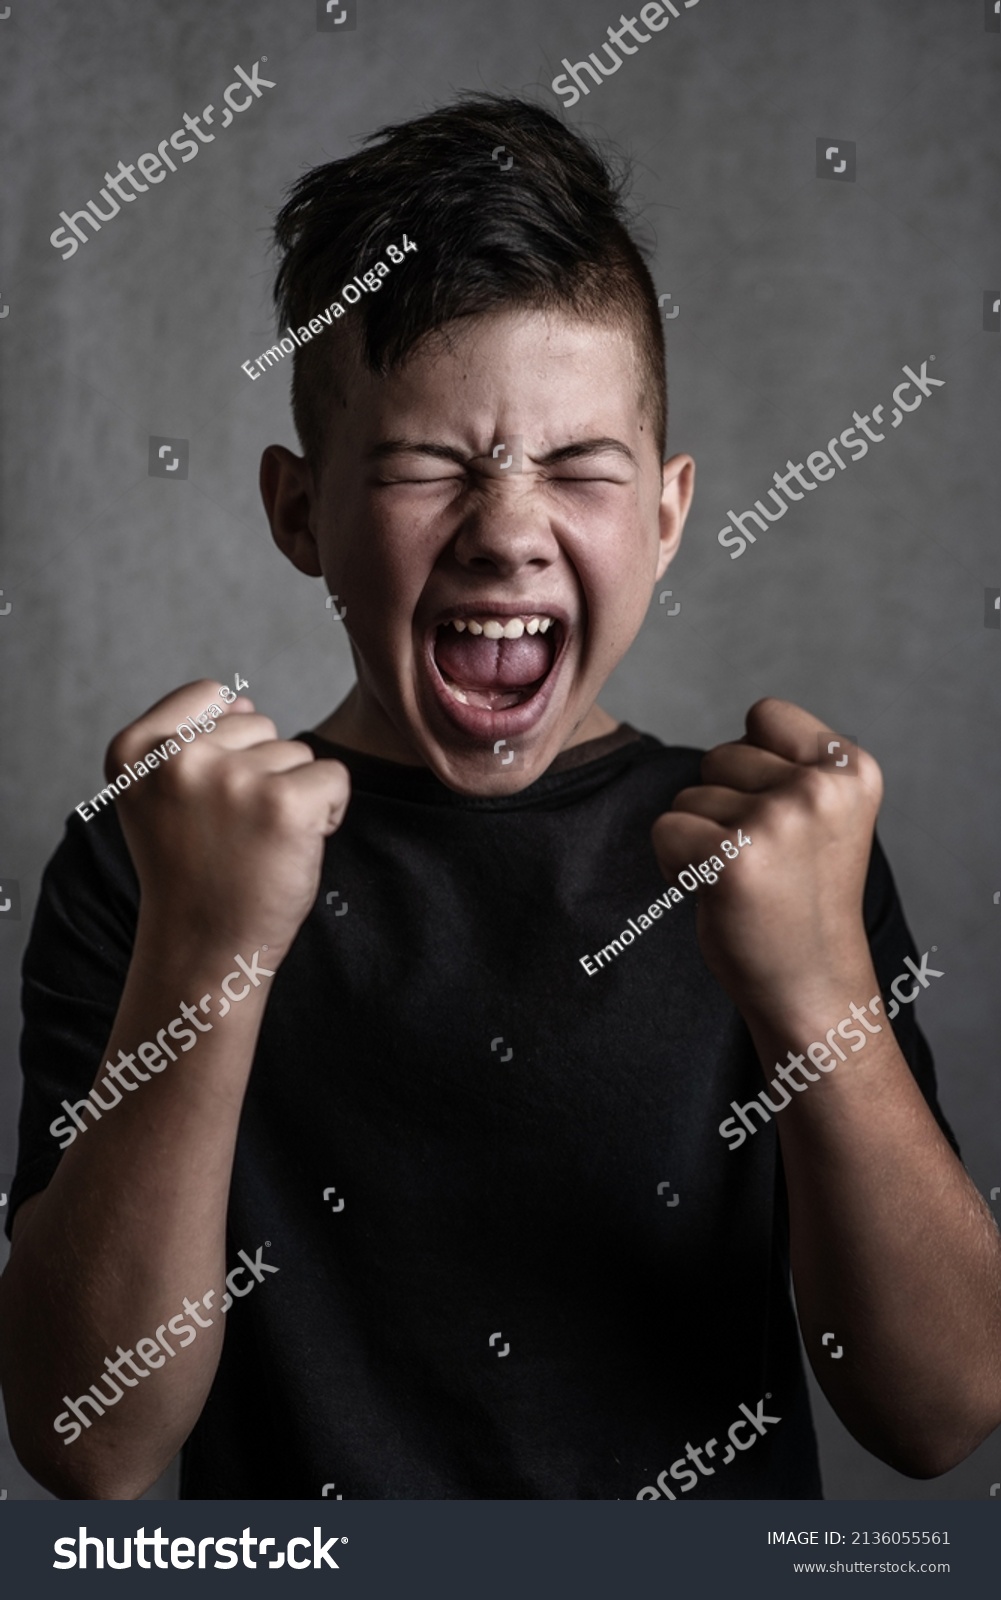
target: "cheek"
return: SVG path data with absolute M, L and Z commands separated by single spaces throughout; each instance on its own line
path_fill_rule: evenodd
M 633 507 L 619 509 L 620 515 L 609 516 L 599 531 L 577 542 L 571 554 L 594 620 L 603 635 L 608 628 L 617 635 L 623 626 L 638 628 L 646 612 L 655 575 L 658 541 L 642 525 Z
M 355 648 L 381 678 L 399 672 L 408 677 L 414 615 L 439 554 L 439 544 L 419 517 L 405 518 L 376 511 L 361 522 L 361 531 L 335 563 L 339 589 L 349 606 L 348 625 Z

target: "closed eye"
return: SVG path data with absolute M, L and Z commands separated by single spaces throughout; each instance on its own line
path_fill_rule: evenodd
M 425 471 L 415 468 L 408 468 L 406 472 L 389 476 L 378 476 L 373 480 L 379 487 L 390 487 L 396 485 L 431 484 L 447 482 L 461 482 L 465 476 L 464 472 L 454 470 L 450 471 L 444 470 L 442 466 L 433 465 Z
M 544 457 L 534 458 L 527 456 L 522 470 L 550 482 L 569 483 L 609 483 L 622 486 L 632 481 L 637 465 L 635 456 L 624 442 L 610 438 L 590 438 L 559 447 Z M 378 476 L 373 480 L 380 486 L 434 484 L 462 481 L 469 475 L 476 476 L 482 469 L 475 460 L 454 446 L 432 441 L 395 439 L 379 442 L 369 454 L 373 463 L 388 462 L 390 476 Z M 487 470 L 487 476 L 495 477 L 491 463 Z
M 571 484 L 608 483 L 624 486 L 631 481 L 628 477 L 616 475 L 614 471 L 610 468 L 604 470 L 595 467 L 589 471 L 552 473 L 548 475 L 548 481 Z
M 421 481 L 432 481 L 447 476 L 459 476 L 465 468 L 466 457 L 454 447 L 430 441 L 418 441 L 402 439 L 389 439 L 376 444 L 369 453 L 369 459 L 377 466 L 381 464 L 387 476 L 376 476 L 379 483 Z

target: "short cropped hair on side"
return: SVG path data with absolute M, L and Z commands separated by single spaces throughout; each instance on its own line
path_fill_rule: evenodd
M 273 292 L 280 326 L 298 329 L 339 296 L 340 289 L 408 235 L 418 246 L 384 279 L 382 292 L 367 294 L 330 333 L 295 350 L 291 405 L 299 439 L 311 467 L 322 461 L 331 408 L 343 399 L 347 378 L 345 337 L 371 371 L 383 375 L 400 366 L 422 338 L 456 319 L 510 307 L 568 313 L 598 324 L 628 328 L 637 346 L 641 406 L 648 416 L 662 458 L 666 447 L 667 409 L 664 337 L 656 291 L 625 207 L 626 171 L 617 174 L 603 153 L 545 109 L 517 97 L 470 93 L 448 106 L 372 133 L 358 153 L 311 169 L 296 182 L 276 220 L 274 236 L 281 259 Z

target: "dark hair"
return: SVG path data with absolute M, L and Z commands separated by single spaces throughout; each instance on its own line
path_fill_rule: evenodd
M 404 232 L 418 246 L 380 280 L 386 292 L 364 294 L 338 333 L 351 331 L 370 370 L 382 374 L 400 365 L 422 337 L 456 319 L 506 306 L 569 311 L 591 321 L 630 326 L 640 355 L 641 402 L 651 419 L 661 455 L 666 443 L 667 409 L 663 329 L 652 279 L 631 230 L 624 203 L 626 174 L 617 175 L 600 151 L 548 111 L 520 98 L 468 93 L 452 105 L 378 131 L 364 141 L 370 148 L 310 170 L 296 182 L 275 223 L 275 242 L 282 255 L 273 293 L 281 327 L 299 328 L 338 295 L 342 285 L 386 257 L 387 246 L 402 244 Z M 293 418 L 307 459 L 315 464 L 322 456 L 329 406 L 338 398 L 338 348 L 317 337 L 294 353 L 292 395 Z M 504 165 L 491 158 L 498 145 L 504 147 Z

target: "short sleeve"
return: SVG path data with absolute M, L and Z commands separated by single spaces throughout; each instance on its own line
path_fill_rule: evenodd
M 23 1027 L 20 1054 L 24 1088 L 19 1124 L 18 1157 L 5 1224 L 9 1236 L 18 1205 L 48 1185 L 61 1159 L 60 1141 L 50 1131 L 50 1123 L 62 1112 L 61 1101 L 77 1102 L 88 1094 L 102 1061 L 126 981 L 137 925 L 139 886 L 113 806 L 86 823 L 74 814 L 68 822 L 64 838 L 46 868 L 22 968 Z

